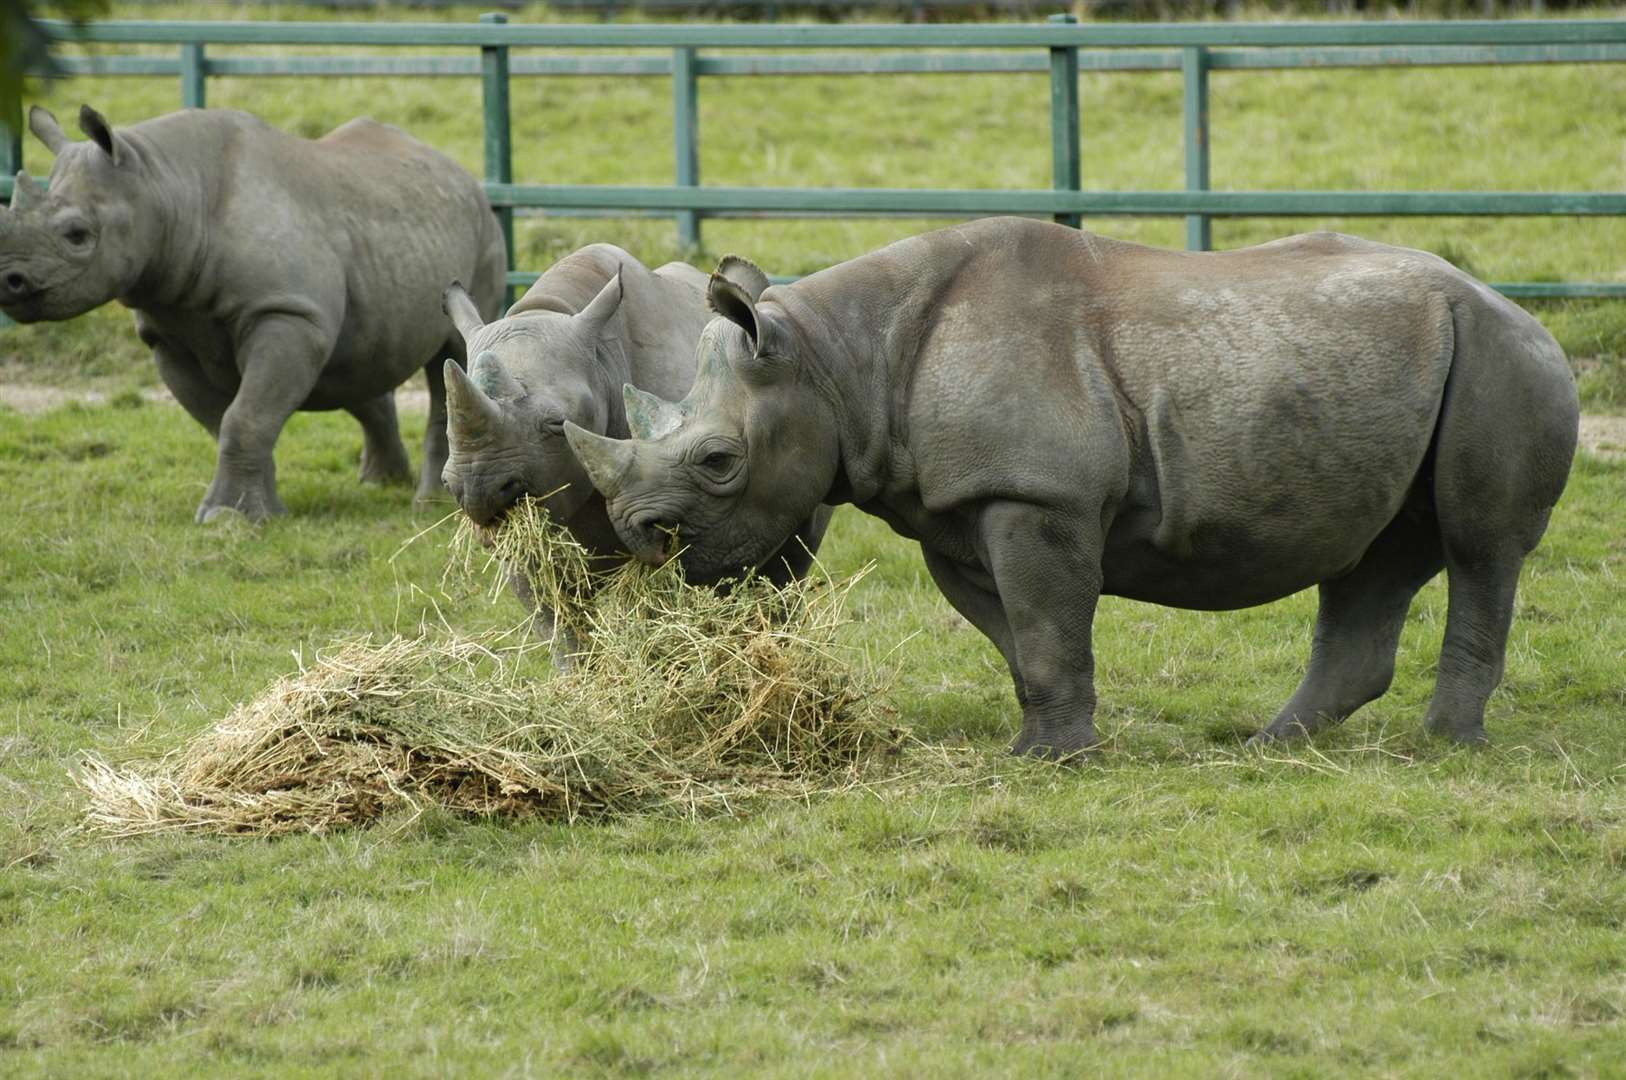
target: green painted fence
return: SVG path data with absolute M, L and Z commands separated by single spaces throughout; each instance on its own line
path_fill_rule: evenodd
M 1207 249 L 1212 218 L 1254 216 L 1626 216 L 1626 192 L 1210 191 L 1208 81 L 1213 70 L 1626 62 L 1626 20 L 1369 21 L 1365 22 L 1080 24 L 1065 14 L 1041 23 L 926 25 L 652 25 L 512 24 L 496 13 L 474 23 L 102 22 L 83 27 L 49 20 L 43 25 L 54 42 L 174 45 L 175 57 L 122 55 L 62 56 L 59 63 L 68 74 L 178 77 L 183 105 L 204 106 L 209 77 L 343 75 L 481 77 L 484 96 L 486 188 L 511 240 L 514 209 L 538 208 L 557 213 L 665 214 L 674 218 L 684 246 L 698 246 L 703 217 L 788 215 L 974 216 L 1006 213 L 1049 216 L 1075 226 L 1086 214 L 1184 217 L 1189 248 Z M 1047 71 L 1051 77 L 1053 187 L 1049 190 L 974 190 L 715 187 L 700 182 L 698 99 L 703 76 L 943 73 Z M 664 77 L 673 81 L 674 185 L 663 187 L 521 184 L 512 175 L 510 84 L 513 78 L 585 75 Z M 1180 191 L 1083 191 L 1078 72 L 1180 70 L 1184 81 L 1185 189 Z M 467 49 L 446 55 L 286 56 L 220 55 L 211 46 L 298 45 Z M 1509 296 L 1626 297 L 1626 283 L 1497 283 Z M 23 166 L 19 117 L 11 118 L 9 138 L 0 139 L 0 192 L 9 195 L 10 176 Z M 751 48 L 818 50 L 812 52 L 739 55 Z M 660 54 L 604 55 L 611 49 L 662 49 Z M 529 284 L 535 272 L 510 272 L 511 285 Z M 526 48 L 553 50 L 544 54 L 513 54 Z

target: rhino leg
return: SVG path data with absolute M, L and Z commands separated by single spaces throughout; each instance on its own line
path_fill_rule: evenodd
M 782 587 L 805 576 L 812 565 L 834 509 L 821 503 L 810 517 L 800 524 L 787 542 L 772 556 L 762 564 L 761 573 L 762 577 L 777 586 Z
M 1466 742 L 1485 741 L 1483 719 L 1486 702 L 1502 676 L 1518 578 L 1525 556 L 1538 544 L 1566 480 L 1576 444 L 1579 410 L 1573 379 L 1563 354 L 1546 334 L 1530 333 L 1528 317 L 1510 308 L 1457 311 L 1457 352 L 1441 412 L 1434 477 L 1435 504 L 1439 516 L 1448 583 L 1447 623 L 1437 673 L 1436 689 L 1426 716 L 1427 730 Z
M 271 315 L 261 318 L 237 349 L 242 376 L 238 391 L 222 418 L 219 431 L 219 454 L 215 476 L 197 512 L 197 521 L 208 522 L 234 510 L 256 522 L 287 511 L 275 492 L 274 445 L 289 416 L 308 398 L 327 359 L 331 344 L 311 321 L 289 315 Z
M 1103 581 L 1101 562 L 1105 531 L 1100 517 L 1026 503 L 1003 501 L 986 504 L 979 521 L 983 563 L 991 573 L 1009 629 L 1012 664 L 1024 693 L 1022 729 L 1011 748 L 1012 753 L 1065 761 L 1099 745 L 1093 721 L 1096 702 L 1092 640 L 1093 620 Z
M 221 389 L 208 378 L 200 364 L 189 354 L 166 342 L 154 340 L 149 342 L 161 379 L 169 391 L 189 414 L 209 431 L 212 436 L 218 438 L 222 419 L 232 400 L 231 395 Z
M 449 454 L 446 396 L 444 377 L 444 356 L 439 356 L 424 368 L 429 394 L 429 410 L 423 444 L 423 464 L 415 499 L 419 503 L 448 499 L 449 495 L 442 477 Z
M 1006 661 L 1019 705 L 1025 709 L 1026 693 L 1020 673 L 1015 664 L 1010 626 L 997 593 L 974 580 L 967 568 L 928 549 L 923 549 L 926 566 L 934 582 L 957 612 L 993 642 Z
M 1438 523 L 1419 499 L 1386 527 L 1354 568 L 1337 579 L 1320 583 L 1318 612 L 1309 665 L 1302 682 L 1273 722 L 1250 740 L 1253 744 L 1311 734 L 1340 721 L 1387 690 L 1394 675 L 1395 657 L 1408 609 L 1417 592 L 1445 566 Z
M 409 481 L 411 477 L 410 461 L 400 435 L 395 399 L 392 391 L 346 409 L 363 428 L 364 440 L 358 476 L 363 483 L 392 483 Z

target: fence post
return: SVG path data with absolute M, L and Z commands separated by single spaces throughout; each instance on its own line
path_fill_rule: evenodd
M 23 168 L 23 148 L 22 135 L 24 128 L 22 108 L 20 100 L 11 104 L 5 111 L 3 122 L 0 126 L 0 157 L 0 175 L 10 178 Z
M 1075 46 L 1050 47 L 1052 140 L 1053 158 L 1053 186 L 1055 190 L 1078 191 L 1081 186 L 1081 161 L 1078 54 Z M 1082 216 L 1075 213 L 1058 213 L 1054 215 L 1055 222 L 1077 228 L 1081 226 Z M 1077 24 L 1076 16 L 1069 14 L 1056 14 L 1048 17 L 1050 24 Z
M 510 70 L 508 46 L 482 46 L 482 73 L 485 179 L 489 183 L 511 184 L 513 179 L 509 74 Z M 515 269 L 516 261 L 512 206 L 494 207 L 505 242 L 509 271 Z M 505 24 L 508 17 L 501 13 L 487 13 L 480 16 L 480 22 L 487 24 Z M 512 287 L 505 289 L 505 305 L 513 303 Z
M 199 41 L 180 45 L 180 71 L 182 108 L 206 108 L 205 45 Z
M 1183 107 L 1185 186 L 1187 191 L 1208 191 L 1210 184 L 1209 74 L 1209 53 L 1205 46 L 1185 46 L 1182 52 L 1182 67 L 1184 79 Z M 1187 214 L 1186 219 L 1186 246 L 1188 250 L 1205 251 L 1211 248 L 1211 218 L 1205 214 Z
M 678 47 L 673 50 L 672 65 L 675 161 L 675 184 L 681 187 L 696 187 L 699 182 L 698 109 L 698 82 L 696 66 L 696 50 L 692 47 Z M 685 252 L 697 250 L 701 245 L 700 214 L 692 209 L 677 212 L 677 221 L 679 246 Z

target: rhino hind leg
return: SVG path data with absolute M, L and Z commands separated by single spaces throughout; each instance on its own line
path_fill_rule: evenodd
M 356 419 L 363 429 L 364 440 L 359 469 L 359 479 L 365 483 L 402 483 L 410 481 L 412 467 L 400 433 L 394 393 L 391 391 L 346 409 Z
M 1502 678 L 1518 580 L 1525 557 L 1536 547 L 1566 483 L 1577 439 L 1579 409 L 1574 382 L 1562 350 L 1525 314 L 1508 304 L 1457 312 L 1457 351 L 1441 408 L 1434 475 L 1434 499 L 1440 523 L 1448 585 L 1448 611 L 1435 688 L 1425 721 L 1428 731 L 1471 743 L 1483 742 L 1485 703 Z
M 1352 570 L 1319 586 L 1319 605 L 1308 669 L 1294 694 L 1269 726 L 1256 734 L 1250 742 L 1257 743 L 1310 735 L 1345 718 L 1386 691 L 1393 678 L 1397 648 L 1409 608 L 1417 592 L 1445 566 L 1437 519 L 1416 495 L 1409 506 L 1378 537 Z

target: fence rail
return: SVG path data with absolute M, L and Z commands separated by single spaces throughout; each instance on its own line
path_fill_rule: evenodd
M 58 58 L 69 75 L 176 76 L 183 105 L 204 106 L 210 77 L 323 75 L 480 77 L 484 91 L 485 185 L 512 244 L 513 211 L 522 207 L 572 213 L 662 214 L 675 218 L 681 244 L 698 245 L 702 218 L 750 216 L 975 216 L 1004 213 L 1044 215 L 1075 226 L 1084 215 L 1174 216 L 1186 219 L 1188 248 L 1207 249 L 1212 218 L 1256 216 L 1626 216 L 1626 192 L 1522 192 L 1212 191 L 1209 167 L 1208 82 L 1215 70 L 1626 62 L 1626 20 L 1503 20 L 1258 23 L 1079 24 L 1067 15 L 1041 23 L 949 25 L 640 25 L 510 24 L 494 13 L 476 23 L 102 22 L 84 26 L 46 20 L 45 32 L 57 44 L 171 45 L 175 55 L 77 55 Z M 698 105 L 701 78 L 715 76 L 961 73 L 1048 72 L 1051 77 L 1053 187 L 1049 190 L 972 190 L 718 187 L 700 184 Z M 512 170 L 510 84 L 513 78 L 592 75 L 663 77 L 673 81 L 674 185 L 658 187 L 516 184 Z M 1154 70 L 1183 72 L 1184 191 L 1082 191 L 1078 72 Z M 465 47 L 469 53 L 375 57 L 210 54 L 213 46 Z M 1626 297 L 1626 283 L 1534 282 L 1496 285 L 1516 296 Z M 11 118 L 11 137 L 0 141 L 0 193 L 10 194 L 10 175 L 23 166 L 20 117 Z M 536 273 L 510 271 L 510 284 L 528 284 Z M 663 50 L 629 55 L 603 55 L 609 49 Z M 741 49 L 804 50 L 739 55 Z M 514 55 L 516 48 L 550 52 Z

